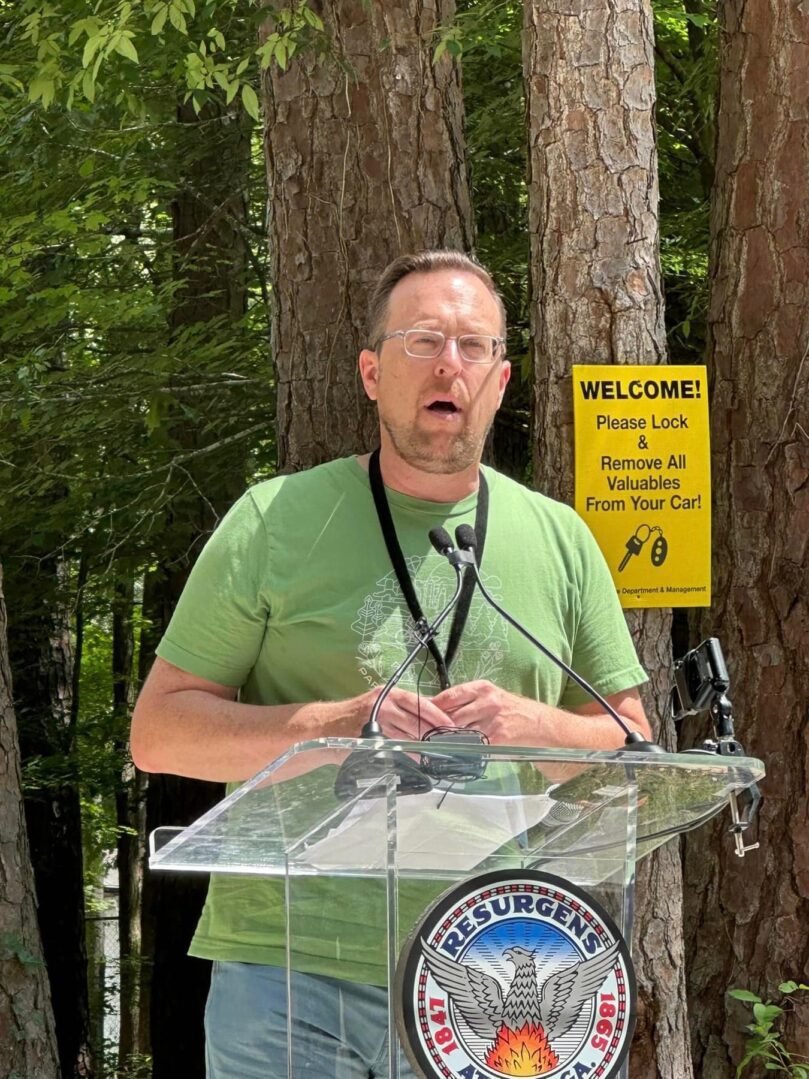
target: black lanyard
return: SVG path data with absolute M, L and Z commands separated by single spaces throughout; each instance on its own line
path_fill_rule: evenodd
M 369 476 L 371 489 L 385 544 L 401 590 L 419 633 L 423 633 L 428 625 L 422 610 L 399 543 L 385 491 L 379 460 L 379 448 L 371 454 L 369 461 Z M 428 648 L 435 662 L 441 687 L 445 689 L 450 686 L 449 669 L 457 651 L 468 615 L 475 586 L 474 574 L 466 570 L 462 589 L 451 627 L 446 653 L 443 657 L 434 639 L 429 641 Z M 477 543 L 476 557 L 479 566 L 482 560 L 488 520 L 488 488 L 482 470 L 479 474 L 479 485 L 475 524 Z

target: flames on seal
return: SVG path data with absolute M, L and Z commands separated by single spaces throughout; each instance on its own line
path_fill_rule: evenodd
M 486 1063 L 492 1068 L 505 1075 L 522 1076 L 537 1076 L 548 1072 L 559 1063 L 559 1057 L 551 1048 L 543 1027 L 528 1023 L 515 1031 L 505 1025 L 501 1026 L 494 1042 L 486 1055 Z

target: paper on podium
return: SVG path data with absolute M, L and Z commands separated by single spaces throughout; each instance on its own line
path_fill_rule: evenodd
M 436 789 L 426 793 L 399 798 L 396 804 L 396 863 L 399 869 L 408 872 L 468 871 L 506 844 L 515 842 L 519 845 L 528 830 L 543 820 L 556 804 L 546 793 L 526 795 L 472 794 Z M 338 872 L 352 865 L 364 871 L 383 870 L 387 860 L 387 803 L 384 797 L 359 801 L 340 823 L 315 842 L 304 847 L 296 857 L 316 870 Z

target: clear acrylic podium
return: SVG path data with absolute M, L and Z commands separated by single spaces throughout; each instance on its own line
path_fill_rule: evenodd
M 632 939 L 634 870 L 637 860 L 679 833 L 698 827 L 725 809 L 731 798 L 763 778 L 763 763 L 752 758 L 632 751 L 596 752 L 468 745 L 436 741 L 415 743 L 374 740 L 322 739 L 295 746 L 185 829 L 159 829 L 152 837 L 151 869 L 279 878 L 284 884 L 287 970 L 305 969 L 315 941 L 334 933 L 335 912 L 343 933 L 346 919 L 355 913 L 361 934 L 361 951 L 383 974 L 377 981 L 392 987 L 400 950 L 425 909 L 452 884 L 491 870 L 534 869 L 557 875 L 584 889 L 610 914 L 628 943 Z M 389 1079 L 396 1079 L 406 1062 L 396 1031 L 394 993 L 388 993 Z M 291 1077 L 299 1035 L 298 1002 L 290 982 L 288 1073 Z M 425 782 L 424 773 L 476 777 Z M 333 911 L 334 895 L 346 897 L 350 910 Z

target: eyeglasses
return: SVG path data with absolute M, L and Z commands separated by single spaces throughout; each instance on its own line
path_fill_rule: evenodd
M 438 331 L 415 329 L 396 331 L 383 336 L 377 343 L 376 352 L 384 341 L 397 337 L 402 337 L 405 354 L 413 358 L 432 360 L 439 356 L 448 340 L 456 341 L 461 357 L 469 363 L 482 364 L 490 364 L 494 362 L 506 341 L 502 338 L 478 334 L 465 334 L 455 337 L 449 337 Z

